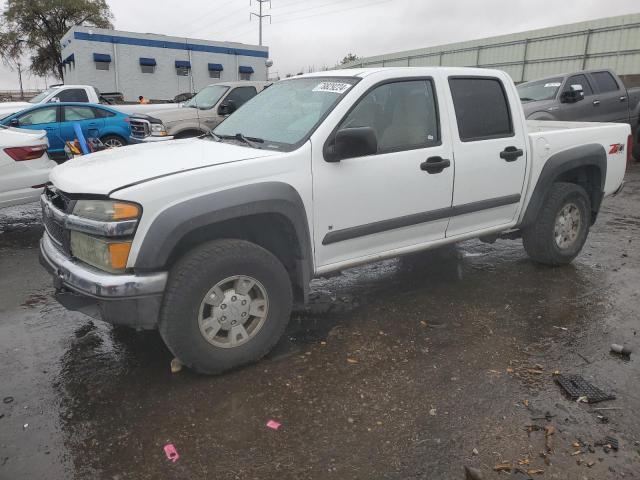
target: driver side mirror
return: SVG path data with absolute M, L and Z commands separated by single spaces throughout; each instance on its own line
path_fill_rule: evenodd
M 344 159 L 360 157 L 375 154 L 378 150 L 377 136 L 373 128 L 369 127 L 352 127 L 341 129 L 336 133 L 334 141 L 332 145 L 325 149 L 325 160 L 328 162 L 338 162 Z
M 584 99 L 584 93 L 582 85 L 578 84 L 573 84 L 575 85 L 570 85 L 570 89 L 562 92 L 560 100 L 561 100 L 561 103 L 574 103 Z
M 14 118 L 10 120 L 10 126 L 15 127 L 19 127 L 20 123 L 18 118 Z
M 231 114 L 236 111 L 237 108 L 235 104 L 232 100 L 222 103 L 218 108 L 218 114 L 222 116 L 227 116 Z
M 46 103 L 60 103 L 60 99 L 57 97 L 55 97 L 51 99 Z

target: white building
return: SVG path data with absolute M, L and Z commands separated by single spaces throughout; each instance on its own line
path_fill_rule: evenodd
M 61 40 L 64 71 L 64 83 L 69 84 L 85 84 L 94 86 L 102 92 L 122 92 L 126 101 L 134 101 L 141 95 L 149 99 L 168 100 L 181 93 L 198 91 L 207 85 L 221 81 L 249 80 L 267 80 L 268 47 L 229 42 L 217 42 L 153 34 L 145 34 L 77 26 L 71 28 Z

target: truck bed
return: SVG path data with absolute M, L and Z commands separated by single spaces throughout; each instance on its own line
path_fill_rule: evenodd
M 601 145 L 607 153 L 607 167 L 605 189 L 605 195 L 609 195 L 618 189 L 622 182 L 626 170 L 627 154 L 626 150 L 628 137 L 631 133 L 629 125 L 620 123 L 572 122 L 527 120 L 526 124 L 532 155 L 531 161 L 532 165 L 530 179 L 537 179 L 549 158 L 557 153 L 570 148 L 582 145 L 597 143 Z M 532 189 L 528 188 L 529 194 Z

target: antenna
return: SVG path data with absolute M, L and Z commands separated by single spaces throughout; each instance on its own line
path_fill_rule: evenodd
M 269 3 L 269 8 L 271 8 L 271 0 L 255 0 L 259 5 L 259 13 L 250 12 L 250 21 L 253 16 L 255 16 L 259 19 L 259 45 L 262 46 L 263 44 L 262 38 L 263 26 L 263 18 L 269 17 L 270 24 L 271 22 L 271 15 L 267 15 L 263 14 L 263 3 Z M 250 5 L 252 5 L 252 0 L 250 0 Z

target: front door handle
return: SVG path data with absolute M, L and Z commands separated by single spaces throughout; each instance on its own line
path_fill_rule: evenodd
M 600 105 L 600 100 L 594 100 L 593 103 L 594 106 L 596 106 Z
M 620 95 L 619 99 L 622 103 L 623 102 L 627 100 L 627 97 L 625 96 L 621 96 Z
M 449 159 L 444 159 L 439 156 L 435 156 L 429 158 L 424 162 L 420 164 L 420 169 L 429 173 L 430 174 L 437 174 L 442 172 L 446 168 L 450 167 L 451 163 Z
M 504 149 L 500 154 L 500 158 L 501 158 L 508 162 L 511 162 L 524 155 L 524 151 L 523 150 L 513 146 L 509 146 Z

